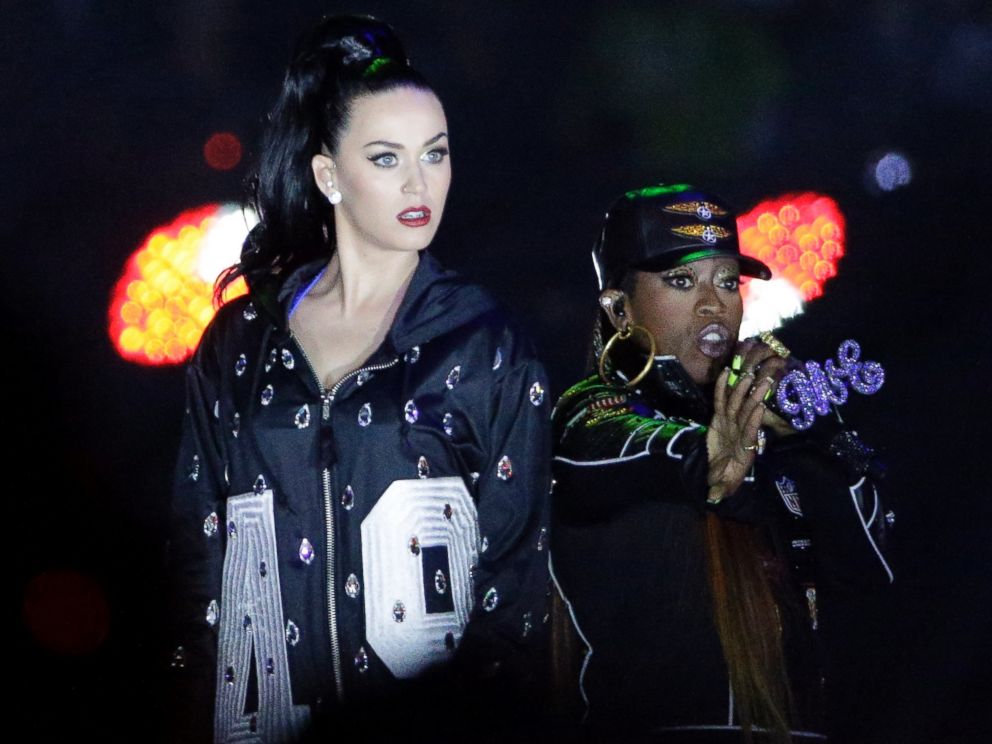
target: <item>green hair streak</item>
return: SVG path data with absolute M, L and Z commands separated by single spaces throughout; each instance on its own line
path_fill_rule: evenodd
M 373 76 L 382 68 L 394 62 L 392 58 L 384 56 L 380 56 L 373 59 L 372 61 L 363 73 L 363 77 L 367 78 Z

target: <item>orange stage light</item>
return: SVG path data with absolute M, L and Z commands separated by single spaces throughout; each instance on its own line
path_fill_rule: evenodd
M 109 311 L 109 334 L 119 354 L 128 361 L 152 365 L 181 363 L 191 355 L 215 312 L 212 302 L 214 276 L 201 277 L 206 239 L 223 224 L 225 247 L 235 261 L 240 243 L 250 226 L 245 223 L 243 233 L 230 230 L 231 218 L 242 219 L 239 208 L 212 204 L 183 212 L 170 224 L 153 231 L 129 260 L 114 289 Z M 225 301 L 247 292 L 244 282 L 239 280 L 225 292 Z

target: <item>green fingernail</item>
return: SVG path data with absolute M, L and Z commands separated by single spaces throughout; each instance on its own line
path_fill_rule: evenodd
M 773 391 L 770 387 L 766 392 L 763 399 L 764 401 L 768 401 L 772 396 L 773 395 Z
M 727 383 L 729 387 L 734 387 L 739 379 L 739 375 L 734 371 L 730 371 L 728 375 Z
M 742 366 L 743 360 L 743 355 L 738 354 L 733 357 L 731 369 L 735 372 L 740 372 Z

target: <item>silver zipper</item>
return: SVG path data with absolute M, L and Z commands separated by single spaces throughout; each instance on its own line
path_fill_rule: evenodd
M 325 467 L 322 472 L 322 483 L 325 513 L 326 577 L 328 626 L 332 658 L 332 668 L 335 684 L 337 699 L 343 702 L 343 676 L 341 668 L 340 647 L 337 631 L 335 580 L 335 550 L 333 512 L 331 501 L 331 476 L 330 469 Z M 328 420 L 330 406 L 329 397 L 304 347 L 291 331 L 291 337 L 300 351 L 320 391 L 321 397 L 322 420 Z
M 337 392 L 344 383 L 353 377 L 363 372 L 375 372 L 390 368 L 399 362 L 399 357 L 395 357 L 387 362 L 371 365 L 354 370 L 343 377 L 332 387 L 328 394 L 329 400 L 328 404 L 333 401 Z
M 341 667 L 340 647 L 337 629 L 337 623 L 335 582 L 335 553 L 333 512 L 331 500 L 331 476 L 329 468 L 324 468 L 322 476 L 324 495 L 327 563 L 328 626 L 332 653 L 332 668 L 334 676 L 336 691 L 339 702 L 343 701 L 344 696 L 343 675 Z
M 337 696 L 340 703 L 344 698 L 344 689 L 339 638 L 337 628 L 335 560 L 334 522 L 331 495 L 331 473 L 329 468 L 323 468 L 322 479 L 325 513 L 327 579 L 328 617 L 328 626 L 332 655 L 332 666 Z M 336 394 L 345 381 L 365 371 L 379 371 L 393 366 L 399 362 L 399 356 L 388 362 L 357 369 L 340 379 L 330 390 L 326 391 L 311 362 L 303 346 L 291 332 L 291 336 L 299 349 L 321 393 L 322 420 L 329 420 L 330 408 Z

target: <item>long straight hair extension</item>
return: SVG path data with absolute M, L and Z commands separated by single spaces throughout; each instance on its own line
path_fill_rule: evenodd
M 783 646 L 780 613 L 767 567 L 766 553 L 754 526 L 722 520 L 710 511 L 706 516 L 703 530 L 707 561 L 707 572 L 714 619 L 746 741 L 751 741 L 751 731 L 756 727 L 766 730 L 773 741 L 788 742 L 791 697 Z

